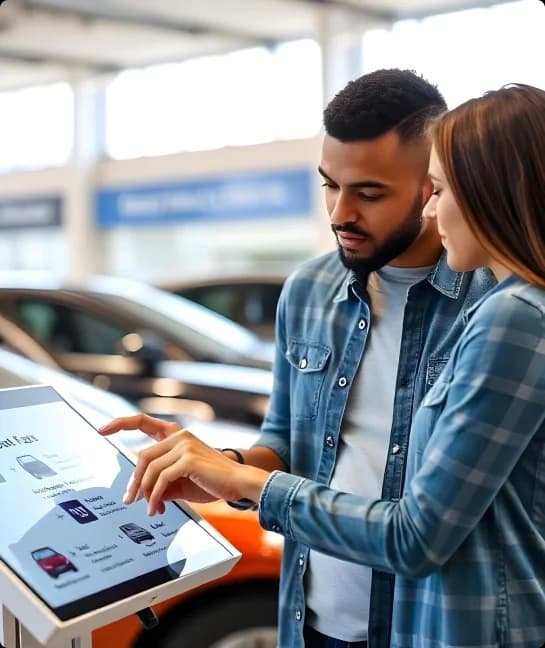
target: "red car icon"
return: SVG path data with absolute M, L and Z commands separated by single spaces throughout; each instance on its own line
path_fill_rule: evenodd
M 61 574 L 68 571 L 72 571 L 77 572 L 78 570 L 72 562 L 64 555 L 48 547 L 42 547 L 31 552 L 32 557 L 43 570 L 52 577 L 56 578 Z

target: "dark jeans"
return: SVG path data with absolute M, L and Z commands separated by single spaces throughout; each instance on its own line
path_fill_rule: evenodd
M 309 626 L 304 626 L 304 632 L 305 648 L 367 648 L 367 641 L 348 642 L 324 635 Z
M 323 635 L 309 626 L 304 626 L 304 632 L 305 648 L 367 648 L 367 641 L 353 642 L 348 642 Z M 545 644 L 541 647 L 545 648 Z

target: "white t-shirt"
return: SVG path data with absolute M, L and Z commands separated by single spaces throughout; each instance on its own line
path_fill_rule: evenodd
M 429 274 L 431 267 L 407 268 L 386 266 L 369 276 L 368 289 L 371 305 L 371 324 L 365 350 L 351 390 L 342 424 L 336 462 L 330 486 L 334 489 L 380 500 L 392 423 L 394 400 L 405 305 L 410 287 L 421 281 Z M 347 641 L 367 640 L 372 569 L 337 559 L 311 550 L 306 578 L 307 623 L 321 633 Z

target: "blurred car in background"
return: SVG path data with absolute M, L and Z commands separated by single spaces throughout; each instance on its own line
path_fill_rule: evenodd
M 19 354 L 47 367 L 60 368 L 59 364 L 51 354 L 34 338 L 11 320 L 0 314 L 0 347 Z
M 174 282 L 161 285 L 163 289 L 198 303 L 234 321 L 252 331 L 262 338 L 270 341 L 274 340 L 276 308 L 283 284 L 286 278 L 286 274 L 273 274 L 253 276 L 233 276 L 206 278 Z
M 27 338 L 25 355 L 42 362 L 36 355 L 39 348 L 64 369 L 97 385 L 126 397 L 148 413 L 164 416 L 175 416 L 188 413 L 206 418 L 218 417 L 246 423 L 259 424 L 264 416 L 272 386 L 271 365 L 274 347 L 239 325 L 193 302 L 141 283 L 117 278 L 97 277 L 76 285 L 48 277 L 42 273 L 0 272 L 0 315 Z M 35 341 L 34 349 L 29 351 L 31 338 Z
M 249 648 L 274 648 L 276 642 L 277 594 L 282 544 L 280 536 L 263 530 L 259 525 L 256 512 L 241 512 L 231 508 L 222 502 L 191 506 L 242 552 L 242 558 L 227 576 L 153 607 L 161 623 L 154 630 L 144 631 L 135 614 L 95 631 L 93 635 L 93 648 L 174 648 L 182 645 L 194 648 L 230 648 L 234 646 Z M 88 384 L 61 371 L 35 363 L 0 347 L 0 388 L 16 387 L 33 384 L 50 384 L 97 428 L 115 417 L 137 414 L 137 410 L 124 399 Z M 206 422 L 188 419 L 185 424 L 198 436 L 213 446 L 249 447 L 259 433 L 256 428 L 219 422 Z M 129 453 L 135 453 L 150 443 L 150 439 L 139 431 L 125 431 L 110 438 L 115 445 Z

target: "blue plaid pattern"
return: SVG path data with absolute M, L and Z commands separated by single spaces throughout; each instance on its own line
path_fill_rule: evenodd
M 312 481 L 283 473 L 274 473 L 267 484 L 260 506 L 262 524 L 267 528 L 279 527 L 291 542 L 311 545 L 334 555 L 397 574 L 391 646 L 397 648 L 481 647 L 538 648 L 545 640 L 545 291 L 512 277 L 498 285 L 468 315 L 469 322 L 440 377 L 426 395 L 414 419 L 407 468 L 407 486 L 399 502 L 371 501 L 334 491 Z
M 280 598 L 279 645 L 283 648 L 302 646 L 305 617 L 304 578 L 310 545 L 337 557 L 370 563 L 374 568 L 370 611 L 369 648 L 389 647 L 393 585 L 390 567 L 370 559 L 374 552 L 361 551 L 360 511 L 365 522 L 370 504 L 332 492 L 327 488 L 334 468 L 343 412 L 372 326 L 371 314 L 365 289 L 354 274 L 344 268 L 335 252 L 307 262 L 287 281 L 280 300 L 277 317 L 277 352 L 275 361 L 273 394 L 257 445 L 270 447 L 285 461 L 291 474 L 278 474 L 271 479 L 261 501 L 260 514 L 263 525 L 285 535 Z M 410 288 L 405 309 L 390 444 L 381 497 L 386 501 L 397 502 L 401 497 L 406 466 L 409 433 L 414 412 L 447 363 L 467 321 L 467 312 L 494 283 L 490 274 L 484 271 L 461 274 L 449 270 L 444 254 L 425 280 Z M 320 515 L 322 510 L 329 512 L 327 519 Z M 301 477 L 311 479 L 313 483 L 301 481 Z

